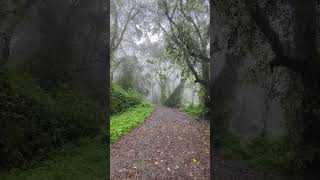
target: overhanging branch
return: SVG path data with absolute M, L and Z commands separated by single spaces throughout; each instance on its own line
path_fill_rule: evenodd
M 307 69 L 309 66 L 305 60 L 292 58 L 285 56 L 284 50 L 278 35 L 272 28 L 270 24 L 270 22 L 256 0 L 244 0 L 246 6 L 248 10 L 249 14 L 261 32 L 262 32 L 269 43 L 273 52 L 274 52 L 276 57 L 272 60 L 270 64 L 272 69 L 277 66 L 280 66 L 285 67 L 297 72 L 302 73 Z
M 182 50 L 185 51 L 191 56 L 198 59 L 202 60 L 206 62 L 210 62 L 210 58 L 208 58 L 208 57 L 195 52 L 190 49 L 190 48 L 184 46 L 188 46 L 184 43 L 184 41 L 179 38 L 174 33 L 174 31 L 172 27 L 173 25 L 179 32 L 180 34 L 180 27 L 174 22 L 173 17 L 169 15 L 169 11 L 168 6 L 166 1 L 164 1 L 165 12 L 165 16 L 166 16 L 170 24 L 171 32 L 173 33 L 174 37 L 174 39 L 175 43 L 181 47 L 182 47 Z M 200 33 L 200 39 L 202 38 Z M 163 29 L 165 28 L 160 28 Z

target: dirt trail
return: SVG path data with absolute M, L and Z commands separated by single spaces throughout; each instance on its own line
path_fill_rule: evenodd
M 111 145 L 111 180 L 124 179 L 131 179 L 148 180 L 157 179 L 161 180 L 178 179 L 184 180 L 191 179 L 209 179 L 209 148 L 209 137 L 210 135 L 208 122 L 202 121 L 197 121 L 191 118 L 187 115 L 176 110 L 158 106 L 148 119 L 144 123 L 117 142 Z

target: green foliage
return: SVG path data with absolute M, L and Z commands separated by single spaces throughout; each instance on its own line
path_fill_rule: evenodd
M 106 175 L 106 144 L 101 141 L 101 136 L 98 136 L 94 138 L 82 138 L 76 146 L 74 143 L 67 143 L 57 150 L 50 152 L 48 160 L 38 161 L 34 162 L 31 168 L 26 170 L 15 170 L 8 173 L 0 174 L 0 180 L 40 180 L 44 179 L 49 180 L 54 180 L 58 179 L 65 180 L 86 180 L 90 179 L 101 180 L 105 179 Z
M 192 73 L 190 69 L 187 65 L 185 61 L 185 58 L 188 58 L 188 56 L 184 54 L 183 50 L 182 50 L 170 39 L 175 38 L 170 36 L 171 37 L 167 37 L 165 43 L 165 49 L 166 53 L 171 61 L 179 66 L 181 70 L 181 73 L 182 77 L 186 78 L 190 78 L 192 75 Z M 195 62 L 194 64 L 194 68 L 199 70 L 200 64 Z
M 112 84 L 111 89 L 110 97 L 111 101 L 111 115 L 123 112 L 127 109 L 136 105 L 141 104 L 143 100 L 143 96 L 135 91 L 131 89 L 127 90 L 124 90 L 123 88 L 116 84 Z
M 292 145 L 284 140 L 275 140 L 271 138 L 267 137 L 263 135 L 259 135 L 252 140 L 247 146 L 247 153 L 249 157 L 249 161 L 251 165 L 259 169 L 273 169 L 279 167 L 284 167 L 285 170 L 291 173 L 299 173 L 302 169 L 302 165 L 297 158 L 296 148 Z
M 179 109 L 181 111 L 186 112 L 194 118 L 203 118 L 207 115 L 208 111 L 208 109 L 202 105 L 198 104 L 200 105 L 197 105 L 191 104 L 187 106 L 181 105 Z
M 227 134 L 222 138 L 220 143 L 218 144 L 220 145 L 218 148 L 218 153 L 222 155 L 223 157 L 233 159 L 247 159 L 248 157 L 247 153 L 245 149 L 245 145 L 241 143 L 241 141 L 238 137 L 234 135 L 229 133 L 230 134 Z
M 29 161 L 38 158 L 45 158 L 48 152 L 66 142 L 71 141 L 84 136 L 95 135 L 102 124 L 101 117 L 98 112 L 94 102 L 89 99 L 75 92 L 65 85 L 61 86 L 54 92 L 50 94 L 40 88 L 30 76 L 26 75 L 21 76 L 16 74 L 2 74 L 0 81 L 0 117 L 0 160 L 0 167 L 5 168 L 22 167 L 29 164 Z
M 53 106 L 54 104 L 54 100 L 50 97 L 49 93 L 45 91 L 36 84 L 40 83 L 32 77 L 30 73 L 25 73 L 9 72 L 5 79 L 8 79 L 7 83 L 13 90 L 25 96 L 27 96 L 35 100 L 39 103 L 43 105 L 48 105 Z
M 148 117 L 153 110 L 154 108 L 149 104 L 142 104 L 135 107 L 130 108 L 129 110 L 121 114 L 117 115 L 111 116 L 110 129 L 110 139 L 111 143 L 115 142 L 123 136 L 127 134 L 130 130 L 138 125 L 144 121 L 146 117 Z
M 165 42 L 165 48 L 166 52 L 170 58 L 173 62 L 181 67 L 183 77 L 187 78 L 194 75 L 186 59 L 189 59 L 192 67 L 199 75 L 201 71 L 201 60 L 197 57 L 196 57 L 191 54 L 200 54 L 207 57 L 207 51 L 206 46 L 209 44 L 208 39 L 209 40 L 207 31 L 209 23 L 209 19 L 207 18 L 209 14 L 209 4 L 204 1 L 182 1 L 177 5 L 179 6 L 177 10 L 173 8 L 175 6 L 169 2 L 165 6 L 165 3 L 160 3 L 159 6 L 164 12 L 168 11 L 168 13 L 177 14 L 174 16 L 172 16 L 170 22 L 171 30 L 166 37 Z M 197 14 L 199 18 L 195 18 L 189 15 L 194 13 Z
M 62 84 L 56 91 L 54 98 L 55 100 L 55 106 L 52 107 L 53 111 L 58 115 L 59 122 L 54 121 L 55 125 L 65 127 L 59 130 L 63 132 L 64 138 L 71 140 L 75 137 L 85 136 L 96 135 L 98 131 L 97 131 L 103 123 L 102 116 L 97 112 L 98 108 L 96 104 L 92 101 L 86 97 L 82 96 L 81 94 L 76 91 L 71 89 L 67 84 Z
M 256 137 L 247 143 L 241 143 L 241 140 L 236 136 L 228 133 L 222 141 L 221 145 L 218 149 L 218 153 L 224 157 L 229 159 L 246 160 L 249 164 L 249 166 L 259 170 L 275 170 L 278 166 L 284 167 L 285 171 L 296 174 L 301 173 L 302 168 L 302 164 L 297 158 L 297 154 L 296 147 L 285 140 L 275 140 L 271 138 L 261 134 Z

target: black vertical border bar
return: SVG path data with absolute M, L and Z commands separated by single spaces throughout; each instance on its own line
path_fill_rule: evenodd
M 106 109 L 105 113 L 106 125 L 106 180 L 110 180 L 110 107 L 110 58 L 110 0 L 101 0 L 101 3 L 104 3 L 105 11 L 104 17 L 105 19 L 105 26 L 104 24 L 105 29 L 105 33 L 106 49 L 106 57 L 105 55 L 106 61 L 105 65 L 106 67 L 106 81 L 105 79 L 106 87 Z
M 213 70 L 213 42 L 214 44 L 213 39 L 214 39 L 213 34 L 213 11 L 212 13 L 214 2 L 216 0 L 209 0 L 210 8 L 210 15 L 209 30 L 210 54 L 210 71 L 209 69 L 210 76 L 209 88 L 210 106 L 209 108 L 210 124 L 210 165 L 209 163 L 210 169 L 210 180 L 213 180 L 214 166 L 214 149 L 213 145 L 214 137 L 213 139 L 214 133 L 213 120 L 213 115 L 212 110 L 213 104 L 212 96 L 213 98 L 212 92 L 213 94 L 212 88 L 213 90 L 213 82 L 212 78 Z

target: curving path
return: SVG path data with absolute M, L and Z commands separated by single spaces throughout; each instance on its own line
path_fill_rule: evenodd
M 174 109 L 157 106 L 149 118 L 141 125 L 132 131 L 126 136 L 111 145 L 111 167 L 110 171 L 112 180 L 128 179 L 150 180 L 157 179 L 161 180 L 178 179 L 184 180 L 193 179 L 209 179 L 209 144 L 210 138 L 209 123 L 205 121 L 197 121 L 185 114 Z

